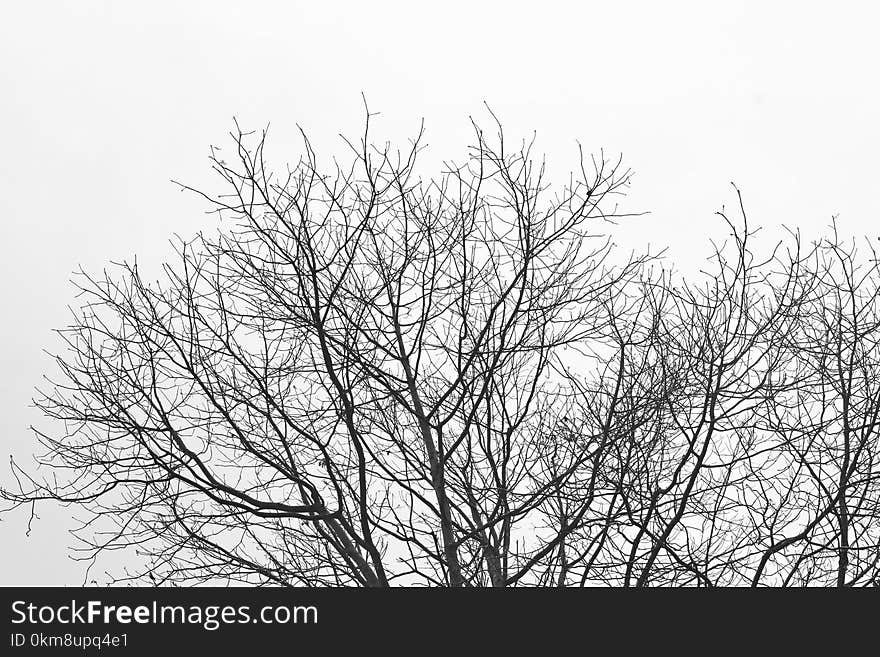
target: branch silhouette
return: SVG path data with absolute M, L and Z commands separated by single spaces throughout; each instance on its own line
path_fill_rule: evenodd
M 348 159 L 323 170 L 304 132 L 301 160 L 280 174 L 266 164 L 267 133 L 232 132 L 233 157 L 212 150 L 212 167 L 226 188 L 220 195 L 194 190 L 224 219 L 220 232 L 179 241 L 159 280 L 147 280 L 136 262 L 116 264 L 98 276 L 81 271 L 75 281 L 81 299 L 56 360 L 59 373 L 36 401 L 52 427 L 34 431 L 44 450 L 36 472 L 11 464 L 17 487 L 1 494 L 14 507 L 56 501 L 88 512 L 77 532 L 87 559 L 109 549 L 134 548 L 147 563 L 116 578 L 165 584 L 236 582 L 293 586 L 863 586 L 880 584 L 880 387 L 880 280 L 876 248 L 843 239 L 835 222 L 826 238 L 806 244 L 795 230 L 761 256 L 739 190 L 735 215 L 719 213 L 728 234 L 699 275 L 682 278 L 655 254 L 622 256 L 608 235 L 609 224 L 629 215 L 616 205 L 631 177 L 620 159 L 584 155 L 566 185 L 552 185 L 531 141 L 512 146 L 493 113 L 489 132 L 473 121 L 473 143 L 461 164 L 447 163 L 438 178 L 422 179 L 418 168 L 424 129 L 402 150 L 373 144 L 369 109 L 363 135 L 345 142 Z

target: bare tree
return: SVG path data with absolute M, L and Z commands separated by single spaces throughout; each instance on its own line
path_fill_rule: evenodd
M 534 541 L 532 517 L 590 456 L 578 450 L 562 470 L 543 471 L 533 468 L 553 448 L 550 434 L 558 424 L 551 409 L 558 392 L 552 367 L 560 347 L 589 340 L 608 321 L 605 304 L 637 269 L 635 260 L 618 267 L 605 264 L 611 247 L 602 222 L 620 214 L 610 204 L 630 178 L 619 162 L 582 158 L 579 175 L 554 193 L 545 182 L 545 164 L 534 160 L 529 142 L 511 151 L 499 124 L 491 141 L 475 123 L 475 142 L 463 166 L 450 165 L 438 180 L 422 181 L 415 172 L 422 134 L 403 153 L 371 145 L 368 125 L 360 142 L 350 142 L 351 164 L 323 174 L 305 135 L 303 159 L 279 178 L 264 162 L 265 137 L 235 132 L 236 163 L 212 157 L 214 168 L 228 186 L 227 194 L 206 198 L 234 226 L 221 234 L 177 245 L 177 263 L 166 266 L 162 281 L 145 282 L 136 264 L 123 264 L 99 279 L 83 273 L 79 285 L 85 303 L 64 335 L 69 351 L 57 358 L 63 377 L 37 404 L 69 429 L 61 435 L 40 432 L 52 480 L 39 481 L 16 467 L 22 490 L 5 495 L 20 504 L 49 498 L 86 507 L 92 514 L 80 532 L 93 552 L 133 544 L 150 559 L 149 574 L 159 582 L 230 580 L 284 584 L 385 586 L 397 582 L 458 586 L 508 583 L 522 579 L 533 567 L 521 554 Z
M 802 307 L 796 328 L 788 334 L 784 348 L 791 352 L 789 376 L 795 383 L 777 404 L 768 408 L 767 426 L 772 430 L 777 448 L 786 455 L 785 487 L 772 503 L 773 513 L 762 517 L 761 543 L 764 547 L 752 583 L 774 576 L 776 583 L 818 584 L 844 586 L 877 583 L 880 548 L 878 445 L 877 429 L 880 406 L 878 346 L 880 282 L 876 249 L 867 242 L 868 260 L 861 259 L 855 243 L 842 240 L 835 222 L 829 237 L 818 242 L 811 257 L 811 294 Z
M 864 256 L 837 235 L 807 245 L 796 231 L 762 253 L 738 192 L 736 216 L 719 213 L 729 236 L 698 277 L 681 277 L 655 256 L 617 258 L 607 225 L 624 215 L 614 202 L 631 177 L 619 160 L 584 156 L 566 185 L 552 187 L 530 141 L 511 147 L 496 119 L 490 137 L 477 125 L 466 158 L 430 180 L 419 176 L 422 131 L 403 151 L 372 144 L 368 112 L 364 134 L 345 142 L 350 161 L 323 171 L 305 134 L 302 159 L 279 175 L 266 164 L 266 134 L 233 133 L 233 162 L 213 151 L 212 164 L 227 190 L 218 196 L 197 191 L 225 222 L 220 233 L 176 243 L 176 258 L 157 280 L 147 280 L 135 262 L 117 265 L 99 277 L 81 272 L 77 284 L 83 302 L 63 335 L 67 349 L 56 358 L 61 375 L 37 401 L 54 428 L 37 432 L 48 477 L 12 465 L 19 486 L 2 494 L 15 506 L 57 501 L 89 512 L 78 532 L 87 560 L 109 549 L 134 548 L 147 564 L 116 577 L 162 583 L 230 582 L 306 586 L 619 586 L 868 585 L 880 583 L 880 476 L 878 360 L 880 275 L 873 247 Z
M 581 398 L 584 416 L 606 408 L 606 418 L 595 427 L 608 454 L 602 465 L 603 499 L 577 543 L 583 567 L 579 583 L 604 583 L 622 586 L 673 585 L 716 586 L 738 584 L 743 557 L 743 516 L 748 514 L 750 462 L 764 449 L 766 436 L 755 427 L 763 408 L 774 405 L 780 389 L 777 374 L 787 365 L 788 352 L 779 347 L 798 317 L 798 310 L 806 293 L 799 240 L 787 251 L 778 246 L 764 260 L 757 258 L 750 246 L 753 235 L 741 204 L 739 224 L 722 213 L 731 240 L 717 247 L 703 279 L 691 282 L 662 269 L 628 293 L 630 309 L 619 302 L 614 321 L 616 350 L 594 387 Z

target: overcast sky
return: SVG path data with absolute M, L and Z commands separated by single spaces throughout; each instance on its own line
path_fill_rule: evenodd
M 621 228 L 620 242 L 668 246 L 670 261 L 681 264 L 705 254 L 709 239 L 724 233 L 712 213 L 733 201 L 731 180 L 742 190 L 752 221 L 773 230 L 784 224 L 801 227 L 808 237 L 823 228 L 836 213 L 845 232 L 879 234 L 880 198 L 877 191 L 880 145 L 877 14 L 866 2 L 457 2 L 430 3 L 398 2 L 78 2 L 5 2 L 0 10 L 0 122 L 4 129 L 0 176 L 0 280 L 3 320 L 0 324 L 0 433 L 5 451 L 26 463 L 35 446 L 27 426 L 41 423 L 28 401 L 50 363 L 41 350 L 54 345 L 51 330 L 64 325 L 74 300 L 68 277 L 79 266 L 95 271 L 111 260 L 161 258 L 172 233 L 188 236 L 215 223 L 201 202 L 176 190 L 170 179 L 211 187 L 207 147 L 226 144 L 234 115 L 245 128 L 260 128 L 271 122 L 270 159 L 281 165 L 297 158 L 296 128 L 301 124 L 324 155 L 343 152 L 336 133 L 358 131 L 363 114 L 360 92 L 380 115 L 376 129 L 382 138 L 405 139 L 425 118 L 432 159 L 461 158 L 470 135 L 469 115 L 486 118 L 481 103 L 488 102 L 514 137 L 537 131 L 537 148 L 547 154 L 551 170 L 563 181 L 579 140 L 587 151 L 620 152 L 636 173 L 626 209 L 651 211 Z M 26 538 L 28 512 L 5 515 L 0 522 L 0 585 L 80 584 L 85 567 L 69 559 L 69 510 L 43 506 Z

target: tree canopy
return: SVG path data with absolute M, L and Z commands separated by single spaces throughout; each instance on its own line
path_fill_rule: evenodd
M 218 233 L 179 241 L 159 280 L 146 280 L 134 261 L 76 279 L 81 303 L 63 337 L 57 376 L 36 401 L 50 422 L 35 434 L 43 446 L 40 473 L 12 466 L 19 487 L 1 493 L 14 506 L 60 501 L 89 512 L 78 533 L 90 554 L 128 545 L 145 558 L 145 567 L 117 577 L 163 583 L 235 582 L 301 586 L 586 586 L 880 585 L 880 306 L 880 279 L 874 242 L 844 240 L 834 223 L 825 238 L 807 242 L 793 230 L 770 249 L 758 249 L 738 190 L 736 211 L 719 215 L 729 234 L 699 276 L 681 277 L 658 255 L 622 255 L 609 236 L 609 223 L 625 216 L 616 203 L 631 179 L 621 160 L 580 154 L 580 165 L 565 184 L 554 184 L 528 141 L 512 147 L 498 121 L 487 132 L 474 123 L 474 142 L 463 159 L 427 181 L 418 174 L 421 133 L 403 151 L 371 143 L 369 113 L 363 136 L 346 142 L 348 159 L 323 170 L 305 134 L 300 162 L 280 173 L 265 162 L 266 133 L 233 132 L 234 161 L 211 157 L 226 192 L 200 195 L 224 218 Z

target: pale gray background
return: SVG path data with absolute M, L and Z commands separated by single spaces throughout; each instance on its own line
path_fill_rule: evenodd
M 880 117 L 878 11 L 865 2 L 495 2 L 182 2 L 169 2 L 4 2 L 0 11 L 0 243 L 4 252 L 0 265 L 0 420 L 4 465 L 0 480 L 8 483 L 7 454 L 26 461 L 35 444 L 26 427 L 41 420 L 28 403 L 49 361 L 40 351 L 54 344 L 51 329 L 65 324 L 72 297 L 68 274 L 80 265 L 95 271 L 108 261 L 133 256 L 158 262 L 172 233 L 188 236 L 215 223 L 198 199 L 179 193 L 168 179 L 211 187 L 207 146 L 224 143 L 234 115 L 250 129 L 272 122 L 271 159 L 279 164 L 296 158 L 296 122 L 307 130 L 322 153 L 342 153 L 336 133 L 360 129 L 362 90 L 381 115 L 376 127 L 381 137 L 404 138 L 426 117 L 431 161 L 461 156 L 470 135 L 467 115 L 485 116 L 480 103 L 488 100 L 513 137 L 538 131 L 538 149 L 547 152 L 551 170 L 563 181 L 579 138 L 587 149 L 621 153 L 637 173 L 626 208 L 652 211 L 619 230 L 621 243 L 669 245 L 671 260 L 684 266 L 706 253 L 709 237 L 723 234 L 712 212 L 734 201 L 729 180 L 742 188 L 753 221 L 774 229 L 786 222 L 814 235 L 837 213 L 846 232 L 879 234 Z M 5 515 L 0 523 L 0 584 L 79 584 L 84 568 L 67 557 L 69 510 L 43 506 L 30 538 L 25 538 L 26 512 Z

